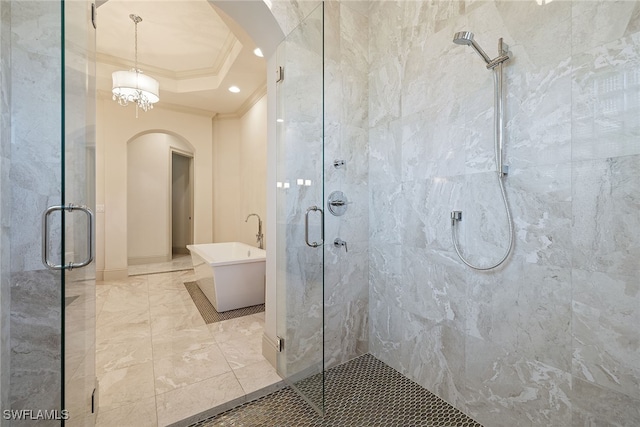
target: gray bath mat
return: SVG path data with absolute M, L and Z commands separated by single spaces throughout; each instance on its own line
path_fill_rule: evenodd
M 230 319 L 258 313 L 265 311 L 265 305 L 263 304 L 227 311 L 221 313 L 217 312 L 205 295 L 198 286 L 196 282 L 185 282 L 184 284 L 198 310 L 203 318 L 206 324 L 208 324 Z

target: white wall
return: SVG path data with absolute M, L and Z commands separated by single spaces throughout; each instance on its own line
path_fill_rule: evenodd
M 184 153 L 193 154 L 193 149 L 189 143 L 173 135 L 153 132 L 139 136 L 131 140 L 127 145 L 127 213 L 128 235 L 128 265 L 167 261 L 172 258 L 172 242 L 171 205 L 169 201 L 172 181 L 171 162 L 172 150 L 178 150 Z
M 151 111 L 139 113 L 139 118 L 135 119 L 135 111 L 133 107 L 120 107 L 109 98 L 101 97 L 98 101 L 97 118 L 97 150 L 98 154 L 96 199 L 97 203 L 97 219 L 96 230 L 97 238 L 96 257 L 98 278 L 110 279 L 126 277 L 128 252 L 127 247 L 128 235 L 127 214 L 127 143 L 136 136 L 152 131 L 169 133 L 180 137 L 192 144 L 194 152 L 194 243 L 212 242 L 212 132 L 211 119 L 205 116 L 170 110 L 162 107 L 161 103 Z
M 237 241 L 237 231 L 241 220 L 239 187 L 240 171 L 240 120 L 235 117 L 224 118 L 216 117 L 213 121 L 213 207 L 214 211 L 212 220 L 213 234 L 213 242 L 220 242 Z
M 257 102 L 241 117 L 218 117 L 214 118 L 213 177 L 213 238 L 215 242 L 237 241 L 256 246 L 257 220 L 254 216 L 246 224 L 245 220 L 250 213 L 257 213 L 264 222 L 266 215 L 267 120 L 267 99 L 265 95 Z M 266 235 L 265 227 L 262 232 Z
M 249 213 L 257 213 L 264 223 L 266 216 L 266 179 L 267 157 L 267 99 L 264 95 L 240 120 L 240 132 L 241 136 L 240 145 L 241 172 L 240 179 L 240 213 L 243 221 L 240 225 L 239 230 L 240 241 L 256 245 L 257 219 L 253 216 L 248 223 L 243 223 Z M 263 224 L 263 231 L 266 241 L 266 231 Z

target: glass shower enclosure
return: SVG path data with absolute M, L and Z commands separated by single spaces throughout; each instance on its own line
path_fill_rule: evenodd
M 10 103 L 11 119 L 11 139 L 9 148 L 3 140 L 3 151 L 8 153 L 11 167 L 2 171 L 3 202 L 11 203 L 3 208 L 3 220 L 10 215 L 9 248 L 2 247 L 3 269 L 9 264 L 10 287 L 10 378 L 6 402 L 3 395 L 3 415 L 12 419 L 12 425 L 94 425 L 97 412 L 95 361 L 95 279 L 93 214 L 95 202 L 95 30 L 93 23 L 94 5 L 89 1 L 45 1 L 15 0 L 3 8 L 2 24 L 11 23 Z
M 324 5 L 320 1 L 318 7 L 295 29 L 287 36 L 278 49 L 279 80 L 277 84 L 277 164 L 276 229 L 277 331 L 281 345 L 277 366 L 279 374 L 313 407 L 320 413 L 324 413 L 324 308 L 323 304 L 324 284 L 324 157 L 324 74 Z

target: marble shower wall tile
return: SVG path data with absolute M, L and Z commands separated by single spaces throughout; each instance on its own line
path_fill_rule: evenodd
M 465 295 L 466 291 L 465 284 L 467 272 L 461 269 L 455 264 L 443 262 L 426 249 L 411 247 L 403 247 L 402 254 L 402 265 L 403 279 L 400 286 L 393 288 L 395 295 L 392 295 L 392 300 L 398 302 L 399 308 L 428 320 L 436 324 L 445 324 L 454 329 L 461 332 L 465 331 L 466 308 Z
M 369 204 L 370 208 L 369 212 L 370 240 L 378 244 L 399 244 L 401 241 L 401 231 L 403 226 L 401 222 L 403 215 L 403 202 L 402 185 L 398 183 L 387 183 L 377 182 L 372 185 L 369 195 Z
M 10 352 L 10 238 L 11 214 L 10 203 L 11 115 L 11 54 L 11 2 L 0 2 L 0 9 L 0 407 L 9 408 Z
M 12 409 L 59 409 L 61 395 L 55 392 L 61 390 L 61 325 L 60 280 L 59 273 L 47 270 L 11 274 L 11 375 L 10 400 Z
M 402 287 L 403 272 L 402 267 L 403 263 L 402 254 L 403 247 L 398 244 L 393 244 L 383 245 L 370 242 L 369 251 L 369 281 L 370 285 L 369 290 L 370 294 L 370 298 L 375 295 L 379 299 L 389 302 L 399 302 L 395 298 L 399 293 L 396 289 Z M 372 318 L 377 317 L 372 314 Z
M 377 68 L 372 68 L 369 73 L 369 97 L 370 101 L 369 110 L 369 122 L 372 127 L 392 120 L 396 120 L 400 118 L 401 83 L 402 79 L 402 65 L 399 58 L 390 58 L 389 61 L 383 63 Z
M 376 2 L 370 2 L 370 12 L 369 16 L 370 22 L 368 34 L 369 34 L 369 48 L 370 70 L 379 68 L 394 58 L 399 58 L 401 54 L 403 19 L 403 8 L 399 2 L 389 1 L 378 1 Z
M 574 268 L 592 271 L 626 275 L 631 277 L 640 275 L 640 265 L 638 261 L 640 254 L 640 218 L 638 214 L 640 207 L 640 155 L 634 155 L 589 161 L 573 163 L 572 178 L 573 256 L 572 261 Z
M 572 52 L 576 54 L 621 38 L 631 32 L 637 32 L 640 24 L 639 8 L 637 2 L 617 1 L 610 2 L 606 1 L 590 2 L 571 1 L 571 8 L 572 20 L 571 24 L 572 32 Z
M 465 393 L 467 413 L 482 424 L 499 427 L 509 427 L 514 425 L 551 426 L 563 426 L 571 424 L 571 408 L 572 386 L 570 374 L 529 358 L 503 350 L 500 346 L 472 338 L 466 338 L 466 360 L 465 369 L 467 376 Z
M 321 0 L 315 0 L 301 1 L 295 0 L 276 0 L 272 2 L 271 11 L 286 37 L 289 34 L 307 17 L 318 7 L 321 6 Z
M 574 131 L 573 138 L 573 160 L 578 161 L 640 154 L 640 148 L 637 142 L 640 135 L 640 120 L 638 116 L 640 109 L 640 44 L 640 33 L 635 33 L 572 56 L 574 72 L 572 91 L 574 102 L 572 121 Z
M 504 1 L 383 1 L 372 4 L 369 17 L 369 231 L 369 276 L 370 352 L 487 425 L 636 425 L 640 364 L 637 331 L 638 318 L 640 177 L 638 161 L 640 118 L 640 4 L 621 1 L 566 2 Z M 473 50 L 451 43 L 455 31 L 470 30 L 489 56 L 495 56 L 497 38 L 504 37 L 512 55 L 505 67 L 505 164 L 511 166 L 504 185 L 512 213 L 515 238 L 513 251 L 506 264 L 490 272 L 478 272 L 465 267 L 454 251 L 451 233 L 450 210 L 464 211 L 457 235 L 461 250 L 473 263 L 486 264 L 501 257 L 508 245 L 508 228 L 495 173 L 493 123 L 493 79 Z M 457 345 L 446 346 L 436 338 L 439 330 Z M 455 360 L 462 353 L 462 366 Z
M 368 31 L 369 37 L 369 54 L 370 64 L 368 72 L 369 98 L 368 108 L 369 124 L 372 128 L 400 117 L 401 85 L 404 64 L 402 42 L 402 6 L 397 2 L 372 2 L 369 18 L 370 22 Z
M 570 265 L 572 254 L 571 238 L 572 234 L 571 195 L 571 164 L 566 162 L 561 164 L 552 164 L 513 170 L 506 184 L 506 189 L 512 209 L 514 227 L 517 238 L 516 253 L 524 257 L 525 263 L 550 266 L 566 267 Z
M 470 336 L 490 342 L 509 352 L 532 358 L 560 370 L 570 372 L 572 352 L 571 307 L 571 272 L 569 268 L 549 268 L 527 263 L 520 259 L 516 259 L 501 272 L 489 276 L 469 277 L 468 306 L 467 332 Z
M 640 425 L 640 400 L 631 398 L 627 395 L 613 391 L 609 389 L 598 386 L 590 382 L 573 377 L 571 394 L 573 403 L 572 410 L 572 427 L 591 426 L 597 426 L 616 427 Z
M 61 72 L 59 64 L 59 8 L 48 2 L 12 1 L 11 15 L 12 49 L 11 53 L 12 69 L 12 143 L 10 180 L 12 185 L 12 238 L 12 271 L 41 270 L 41 229 L 32 225 L 41 223 L 41 215 L 48 205 L 59 204 L 60 200 L 60 106 L 60 92 L 52 89 L 59 87 Z M 59 236 L 60 230 L 52 221 L 52 240 Z M 17 100 L 31 99 L 28 105 Z
M 384 123 L 369 130 L 369 182 L 400 182 L 402 177 L 402 129 L 400 121 L 395 120 Z
M 403 181 L 422 180 L 431 178 L 435 176 L 454 176 L 463 174 L 465 169 L 465 153 L 454 148 L 465 143 L 468 136 L 465 131 L 464 120 L 460 106 L 458 105 L 451 108 L 445 107 L 431 108 L 402 118 L 402 144 L 401 157 L 402 177 Z
M 325 89 L 325 143 L 324 147 L 325 165 L 325 198 L 334 190 L 342 191 L 350 201 L 344 216 L 333 216 L 327 209 L 325 215 L 326 226 L 324 257 L 324 299 L 325 313 L 324 332 L 325 366 L 329 367 L 349 360 L 368 352 L 369 316 L 368 308 L 369 270 L 368 244 L 369 238 L 369 161 L 368 71 L 369 63 L 369 47 L 367 33 L 361 30 L 368 27 L 365 4 L 354 5 L 347 2 L 326 2 L 325 7 L 325 84 L 330 87 Z M 347 249 L 335 247 L 332 242 L 337 238 L 347 241 Z M 344 160 L 344 166 L 337 168 L 333 166 L 333 160 Z
M 448 401 L 463 405 L 461 397 L 463 382 L 458 382 L 464 372 L 464 333 L 446 325 L 436 323 L 397 307 L 387 299 L 372 294 L 370 302 L 370 310 L 376 314 L 372 319 L 370 342 L 370 350 L 381 360 L 408 377 L 437 393 Z
M 573 322 L 574 337 L 573 374 L 577 377 L 629 396 L 635 399 L 640 399 L 640 333 L 636 326 L 640 321 L 640 285 L 637 277 L 627 276 L 621 273 L 611 273 L 591 272 L 573 269 Z
M 3 102 L 10 101 L 10 116 L 5 115 L 7 111 L 3 103 L 2 136 L 2 267 L 3 286 L 12 288 L 3 290 L 3 299 L 10 296 L 10 311 L 4 300 L 2 306 L 3 317 L 11 313 L 10 341 L 11 357 L 10 370 L 10 387 L 3 387 L 3 393 L 10 393 L 8 409 L 60 409 L 61 369 L 61 312 L 60 275 L 44 269 L 41 259 L 41 215 L 47 206 L 59 204 L 61 195 L 60 110 L 60 5 L 45 1 L 18 1 L 2 2 L 2 68 L 9 66 L 6 53 L 10 52 L 10 75 L 3 74 L 2 91 L 10 90 L 11 98 L 3 97 Z M 60 226 L 52 218 L 50 234 L 52 242 L 60 241 Z M 84 357 L 80 354 L 69 354 L 68 367 L 79 364 Z M 59 250 L 51 246 L 52 258 L 59 256 Z M 8 116 L 10 119 L 10 135 L 5 135 Z M 8 348 L 6 336 L 2 342 L 3 349 Z M 77 340 L 71 330 L 68 340 Z M 8 237 L 11 246 L 5 246 Z

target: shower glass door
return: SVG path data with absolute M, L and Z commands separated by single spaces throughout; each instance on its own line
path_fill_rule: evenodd
M 2 298 L 11 298 L 10 363 L 2 372 L 11 371 L 3 415 L 13 425 L 93 425 L 96 413 L 92 398 L 95 386 L 95 264 L 89 260 L 94 252 L 92 215 L 95 190 L 95 57 L 95 30 L 92 24 L 92 5 L 88 0 L 48 1 L 13 0 L 6 9 L 11 21 L 11 52 L 10 95 L 11 113 L 10 170 L 3 169 L 3 203 L 10 199 L 9 206 L 3 205 L 2 210 L 11 213 L 11 225 L 2 231 L 10 233 L 10 248 L 3 248 L 3 256 L 9 251 L 11 292 Z M 5 193 L 8 186 L 11 198 Z M 3 258 L 3 268 L 8 266 Z
M 324 229 L 323 203 L 324 197 L 323 154 L 324 150 L 323 117 L 323 4 L 319 5 L 282 43 L 277 50 L 277 64 L 282 67 L 281 80 L 277 84 L 277 173 L 276 229 L 277 273 L 277 332 L 283 343 L 278 359 L 278 372 L 298 393 L 320 413 L 324 413 L 324 315 L 323 311 L 324 271 L 323 239 Z
M 62 206 L 76 205 L 82 208 L 63 212 L 64 238 L 62 242 L 64 264 L 90 262 L 86 266 L 64 269 L 62 280 L 63 296 L 62 300 L 63 326 L 63 406 L 69 413 L 68 425 L 93 425 L 97 414 L 97 399 L 95 365 L 95 262 L 90 260 L 95 252 L 94 223 L 92 216 L 95 211 L 95 131 L 96 113 L 95 62 L 95 30 L 92 20 L 92 3 L 86 0 L 63 1 L 63 85 L 62 123 L 63 127 L 62 164 Z

